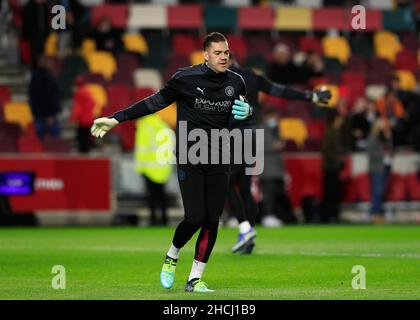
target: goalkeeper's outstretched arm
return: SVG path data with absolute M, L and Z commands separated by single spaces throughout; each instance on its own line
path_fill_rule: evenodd
M 111 116 L 105 117 L 101 117 L 95 120 L 91 128 L 91 134 L 98 138 L 103 138 L 107 132 L 108 132 L 118 124 L 128 120 L 133 120 L 156 112 L 172 104 L 177 98 L 179 86 L 178 82 L 175 76 L 175 74 L 160 91 L 146 98 L 141 100 L 126 108 L 115 113 Z
M 331 91 L 326 89 L 325 87 L 321 87 L 320 90 L 311 91 L 307 90 L 301 90 L 288 86 L 276 83 L 271 81 L 265 77 L 260 76 L 260 86 L 261 90 L 269 95 L 278 97 L 286 99 L 290 99 L 311 101 L 315 103 L 327 103 L 331 97 Z

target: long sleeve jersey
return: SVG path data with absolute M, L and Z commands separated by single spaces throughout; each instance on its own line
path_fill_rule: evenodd
M 187 137 L 179 135 L 184 133 L 180 128 L 181 120 L 186 128 L 187 136 L 193 129 L 202 129 L 207 133 L 207 137 L 211 137 L 211 129 L 233 128 L 238 121 L 234 120 L 231 113 L 234 100 L 246 95 L 246 87 L 243 78 L 238 74 L 229 70 L 223 73 L 217 73 L 204 64 L 179 69 L 171 78 L 160 91 L 114 114 L 112 117 L 121 122 L 128 120 L 132 120 L 155 112 L 168 106 L 174 102 L 177 102 L 177 153 L 178 155 L 180 140 Z M 214 151 L 215 147 L 209 144 L 209 154 Z M 188 148 L 196 142 L 194 141 L 188 141 Z

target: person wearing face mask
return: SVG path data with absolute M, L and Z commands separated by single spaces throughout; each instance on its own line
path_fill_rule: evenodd
M 264 112 L 262 128 L 264 129 L 264 171 L 260 176 L 260 180 L 262 188 L 263 198 L 263 203 L 264 211 L 262 215 L 262 225 L 269 227 L 277 227 L 282 225 L 283 220 L 293 221 L 293 214 L 291 204 L 286 189 L 286 175 L 282 152 L 284 148 L 284 143 L 281 139 L 279 132 L 279 117 L 275 110 L 268 110 Z

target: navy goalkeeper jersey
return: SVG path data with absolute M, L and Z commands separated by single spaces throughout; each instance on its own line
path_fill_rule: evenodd
M 194 129 L 203 129 L 210 138 L 212 129 L 234 128 L 239 122 L 231 116 L 232 107 L 235 99 L 239 99 L 239 95 L 246 96 L 246 89 L 244 79 L 238 74 L 229 70 L 223 73 L 217 73 L 204 64 L 179 69 L 171 78 L 160 91 L 136 103 L 129 107 L 114 114 L 113 118 L 120 122 L 133 119 L 153 113 L 168 106 L 174 102 L 177 102 L 177 152 L 179 148 L 180 139 L 185 139 L 186 137 L 180 135 L 179 125 L 181 121 L 185 121 L 187 134 Z M 209 154 L 215 151 L 214 146 L 209 143 Z M 188 148 L 195 143 L 192 141 L 187 142 Z M 221 151 L 221 147 L 217 150 Z

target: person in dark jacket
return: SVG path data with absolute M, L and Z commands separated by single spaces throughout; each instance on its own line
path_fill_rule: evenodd
M 60 110 L 60 106 L 59 91 L 57 82 L 52 75 L 50 71 L 50 63 L 47 57 L 41 54 L 38 58 L 37 66 L 33 69 L 29 87 L 29 101 L 34 119 L 37 134 L 40 139 L 44 138 L 46 134 L 55 137 L 60 137 L 60 130 L 57 116 Z

